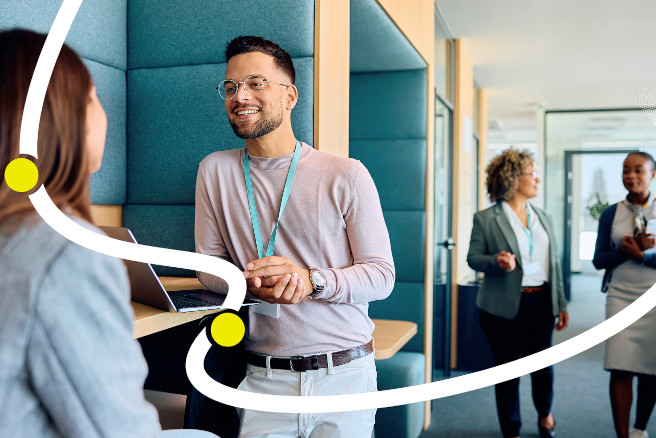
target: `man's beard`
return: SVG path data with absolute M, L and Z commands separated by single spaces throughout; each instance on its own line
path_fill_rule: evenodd
M 241 127 L 235 122 L 229 119 L 230 124 L 236 136 L 243 139 L 252 139 L 261 137 L 275 130 L 282 124 L 283 118 L 283 113 L 282 111 L 276 114 L 265 113 L 260 110 L 261 118 L 253 127 Z

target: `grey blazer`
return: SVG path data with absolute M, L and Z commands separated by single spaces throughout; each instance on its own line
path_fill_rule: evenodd
M 467 260 L 470 267 L 485 274 L 483 283 L 479 289 L 476 302 L 480 309 L 492 314 L 508 319 L 514 318 L 518 312 L 521 296 L 521 283 L 523 275 L 522 261 L 516 236 L 504 212 L 502 203 L 499 202 L 489 208 L 474 214 L 473 226 Z M 553 316 L 561 312 L 566 312 L 567 304 L 564 294 L 562 272 L 551 220 L 547 213 L 531 205 L 547 233 L 549 241 L 549 282 L 551 286 Z M 516 255 L 516 268 L 508 273 L 501 269 L 496 261 L 498 254 L 502 251 L 507 251 Z
M 133 313 L 129 303 L 129 284 L 125 267 L 120 260 L 86 249 L 66 240 L 35 215 L 27 219 L 13 234 L 0 233 L 0 381 L 0 437 L 79 438 L 153 438 L 161 434 L 157 411 L 144 399 L 143 384 L 147 374 L 147 367 L 138 343 L 132 337 Z M 89 224 L 78 220 L 82 225 L 91 228 Z

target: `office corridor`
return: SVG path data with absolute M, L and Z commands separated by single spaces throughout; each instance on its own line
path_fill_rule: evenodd
M 609 373 L 603 369 L 604 345 L 600 344 L 570 359 L 555 365 L 555 380 L 553 413 L 557 423 L 558 437 L 563 438 L 575 437 L 586 438 L 614 438 L 614 434 L 608 392 Z M 480 390 L 434 401 L 431 427 L 422 433 L 421 438 L 437 437 L 444 438 L 454 437 L 473 438 L 497 438 L 501 436 L 496 415 L 493 387 L 488 387 Z M 569 306 L 570 327 L 563 332 L 554 334 L 554 343 L 559 343 L 581 333 L 604 319 L 605 307 L 605 295 L 600 292 L 601 277 L 589 276 L 572 276 L 572 300 Z M 523 423 L 522 438 L 538 437 L 536 413 L 532 403 L 529 377 L 521 377 L 520 384 L 521 410 Z M 656 420 L 653 414 L 648 429 L 651 436 L 656 436 Z M 635 414 L 635 404 L 634 400 L 631 425 Z

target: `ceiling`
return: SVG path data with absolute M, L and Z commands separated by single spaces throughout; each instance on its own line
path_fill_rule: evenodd
M 507 0 L 500 2 L 477 0 L 436 0 L 437 10 L 443 21 L 447 36 L 461 39 L 474 68 L 476 86 L 487 90 L 490 126 L 488 143 L 528 143 L 536 141 L 536 121 L 539 107 L 548 110 L 614 108 L 653 108 L 637 115 L 651 121 L 640 125 L 653 132 L 646 134 L 656 138 L 656 27 L 656 2 L 649 0 L 566 0 Z M 598 122 L 603 113 L 593 113 L 590 117 Z M 619 127 L 626 125 L 614 122 Z

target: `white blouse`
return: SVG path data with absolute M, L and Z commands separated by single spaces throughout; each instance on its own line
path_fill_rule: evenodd
M 515 234 L 519 248 L 522 266 L 524 273 L 522 280 L 522 287 L 540 286 L 548 281 L 549 269 L 549 240 L 545 229 L 541 223 L 534 209 L 527 203 L 527 211 L 529 219 L 529 228 L 525 227 L 517 215 L 507 202 L 503 202 L 504 211 L 508 219 Z M 530 237 L 532 233 L 532 255 L 531 253 Z

